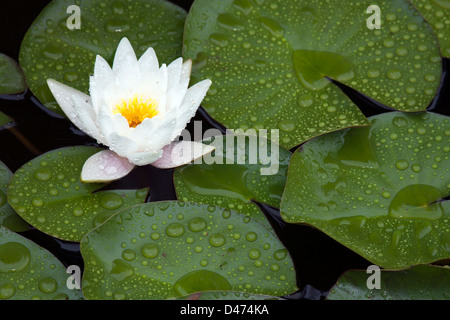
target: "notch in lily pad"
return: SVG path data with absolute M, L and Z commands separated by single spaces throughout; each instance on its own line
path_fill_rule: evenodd
M 370 261 L 384 268 L 401 269 L 418 264 L 426 264 L 450 257 L 450 234 L 448 230 L 450 203 L 447 199 L 450 193 L 450 118 L 432 113 L 410 114 L 394 112 L 371 117 L 371 127 L 349 129 L 317 138 L 305 144 L 294 153 L 289 169 L 287 182 L 281 205 L 281 215 L 287 223 L 304 223 L 314 226 Z
M 358 108 L 330 80 L 338 81 L 392 109 L 410 112 L 426 110 L 437 93 L 442 75 L 442 64 L 438 43 L 429 25 L 408 0 L 388 0 L 376 1 L 383 15 L 381 28 L 377 30 L 367 29 L 367 3 L 353 0 L 328 3 L 320 0 L 282 0 L 262 1 L 240 0 L 196 0 L 187 18 L 183 56 L 194 60 L 193 79 L 211 78 L 213 84 L 203 105 L 208 113 L 216 120 L 229 128 L 265 128 L 280 129 L 281 145 L 289 149 L 317 136 L 349 127 L 369 125 Z
M 86 233 L 103 223 L 115 213 L 127 207 L 145 202 L 148 192 L 148 188 L 139 190 L 108 190 L 98 191 L 107 184 L 97 183 L 84 183 L 80 181 L 81 170 L 86 160 L 95 153 L 99 152 L 102 148 L 78 146 L 53 150 L 34 159 L 20 168 L 13 176 L 7 194 L 8 202 L 21 217 L 34 227 L 57 238 L 68 241 L 79 242 Z
M 194 163 L 175 169 L 174 174 L 174 181 L 178 200 L 209 204 L 226 208 L 246 214 L 259 221 L 271 228 L 267 219 L 258 207 L 255 201 L 267 204 L 276 208 L 279 207 L 286 180 L 287 171 L 291 155 L 289 151 L 260 135 L 251 135 L 238 134 L 234 135 L 215 136 L 202 142 L 206 144 L 210 144 L 215 147 L 215 151 L 210 155 L 204 156 L 201 163 Z

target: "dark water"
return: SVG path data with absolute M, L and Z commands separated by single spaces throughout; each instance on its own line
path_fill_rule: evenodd
M 29 91 L 21 95 L 11 96 L 0 96 L 0 110 L 13 118 L 15 122 L 0 130 L 0 159 L 13 171 L 40 154 L 62 147 L 81 145 L 96 145 L 94 141 L 76 128 L 67 120 L 46 110 Z M 371 263 L 317 230 L 306 226 L 289 225 L 283 222 L 278 210 L 259 204 L 271 222 L 278 235 L 290 252 L 296 267 L 300 290 L 289 298 L 296 299 L 322 299 L 341 274 L 349 269 L 366 269 Z M 33 20 L 50 0 L 0 0 L 0 52 L 7 54 L 17 60 L 21 41 Z M 148 201 L 176 200 L 171 170 L 160 170 L 148 166 L 138 168 L 125 178 L 108 186 L 108 188 L 137 188 L 150 187 L 150 195 Z M 72 264 L 83 265 L 78 244 L 57 240 L 36 230 L 31 230 L 22 234 L 50 251 L 67 266 Z M 428 110 L 450 116 L 450 91 L 443 88 L 450 88 L 450 80 L 448 76 L 450 60 L 444 58 L 443 65 L 445 73 L 439 94 Z M 340 85 L 342 89 L 360 108 L 366 116 L 370 116 L 392 111 L 359 94 L 347 87 Z M 194 120 L 203 121 L 204 130 L 214 127 L 222 128 L 201 109 Z M 192 4 L 191 0 L 178 0 L 173 2 L 188 10 Z

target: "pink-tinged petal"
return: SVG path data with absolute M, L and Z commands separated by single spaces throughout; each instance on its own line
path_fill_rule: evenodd
M 102 183 L 117 180 L 129 174 L 136 165 L 130 163 L 127 158 L 120 157 L 115 153 L 109 150 L 103 150 L 90 157 L 85 163 L 82 169 L 81 178 L 82 181 L 88 183 Z
M 168 169 L 178 167 L 190 163 L 195 160 L 205 155 L 210 153 L 216 149 L 212 146 L 206 145 L 199 142 L 191 141 L 183 141 L 179 142 L 174 142 L 164 148 L 162 157 L 156 161 L 151 165 L 161 169 Z

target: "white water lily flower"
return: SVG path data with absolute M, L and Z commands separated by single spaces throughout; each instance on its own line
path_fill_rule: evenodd
M 150 164 L 162 168 L 169 168 L 185 164 L 207 153 L 212 152 L 213 148 L 197 142 L 174 142 L 197 111 L 211 84 L 211 80 L 203 80 L 188 89 L 192 64 L 191 60 L 183 62 L 182 58 L 177 59 L 168 66 L 164 64 L 160 67 L 154 50 L 150 47 L 138 61 L 129 40 L 125 37 L 118 46 L 112 69 L 103 57 L 97 56 L 94 73 L 90 80 L 90 96 L 51 79 L 47 81 L 50 89 L 61 108 L 70 120 L 80 129 L 110 149 L 96 154 L 87 160 L 83 168 L 81 178 L 85 182 L 104 182 L 118 179 L 126 175 L 135 167 Z

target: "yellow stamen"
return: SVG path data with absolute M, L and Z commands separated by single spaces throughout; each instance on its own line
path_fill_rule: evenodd
M 127 101 L 123 100 L 121 105 L 116 105 L 116 108 L 113 113 L 116 114 L 120 113 L 124 117 L 127 119 L 129 126 L 135 128 L 140 124 L 147 118 L 152 118 L 160 113 L 157 108 L 158 105 L 156 101 L 149 99 L 145 101 L 143 100 L 142 95 L 135 95 L 134 98 L 131 98 Z

